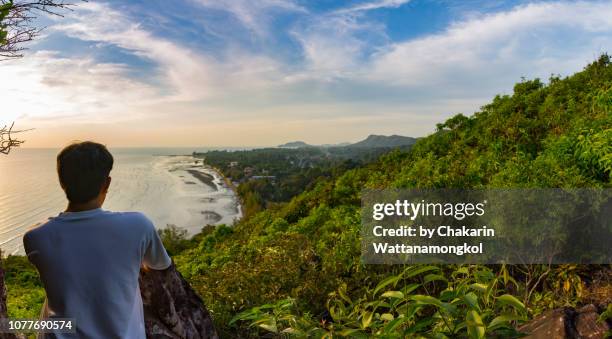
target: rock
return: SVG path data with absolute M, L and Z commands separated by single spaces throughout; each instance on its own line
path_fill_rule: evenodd
M 609 323 L 597 321 L 600 311 L 595 305 L 591 304 L 578 309 L 570 308 L 564 308 L 556 309 L 546 312 L 519 328 L 520 331 L 528 335 L 523 338 L 536 339 L 558 339 L 591 338 L 595 339 L 604 338 L 606 334 L 611 328 Z
M 186 338 L 190 339 L 209 338 L 218 338 L 212 319 L 201 299 L 179 273 L 173 264 L 170 268 L 162 271 L 148 270 L 142 270 L 140 276 L 140 286 L 144 307 L 147 338 Z
M 606 334 L 610 329 L 608 322 L 598 322 L 600 312 L 595 305 L 591 304 L 580 308 L 577 312 L 576 317 L 574 322 L 576 331 L 579 338 L 604 338 Z

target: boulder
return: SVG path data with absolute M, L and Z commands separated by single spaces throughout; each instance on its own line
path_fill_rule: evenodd
M 176 269 L 174 265 L 164 271 L 146 270 L 141 270 L 140 279 L 140 286 L 144 309 L 147 338 L 197 339 L 202 338 L 218 338 L 211 316 L 200 298 Z
M 536 339 L 565 339 L 584 338 L 603 339 L 611 328 L 609 322 L 598 322 L 597 320 L 602 309 L 598 309 L 595 305 L 590 304 L 578 309 L 570 308 L 561 308 L 548 311 L 537 317 L 519 328 L 520 331 L 528 335 L 523 338 Z

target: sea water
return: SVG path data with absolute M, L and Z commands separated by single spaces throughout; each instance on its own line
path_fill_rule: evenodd
M 220 174 L 190 155 L 194 149 L 170 149 L 166 148 L 128 149 L 110 149 L 115 159 L 114 169 L 111 173 L 112 181 L 103 209 L 115 211 L 138 211 L 146 214 L 155 224 L 157 228 L 163 228 L 171 224 L 186 229 L 190 235 L 197 234 L 205 225 L 230 224 L 241 217 L 241 209 L 234 191 L 227 187 Z M 67 203 L 57 178 L 55 158 L 59 149 L 31 149 L 16 149 L 8 156 L 0 155 L 0 248 L 4 255 L 13 254 L 23 254 L 22 237 L 27 230 L 64 210 Z M 192 175 L 194 170 L 212 176 L 211 182 L 205 183 Z

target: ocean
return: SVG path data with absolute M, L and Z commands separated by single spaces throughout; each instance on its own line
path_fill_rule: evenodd
M 240 205 L 235 194 L 225 183 L 219 174 L 190 155 L 193 151 L 202 151 L 206 149 L 180 148 L 119 148 L 110 150 L 116 160 L 111 174 L 112 182 L 103 209 L 114 211 L 137 211 L 145 213 L 155 224 L 157 228 L 163 228 L 171 224 L 186 229 L 190 235 L 197 234 L 205 225 L 230 224 L 241 217 Z M 66 208 L 67 201 L 57 179 L 55 158 L 60 149 L 34 149 L 22 148 L 13 150 L 8 156 L 0 154 L 0 245 L 3 255 L 14 254 L 23 254 L 22 237 L 27 230 L 37 224 L 44 222 L 50 217 L 55 216 Z

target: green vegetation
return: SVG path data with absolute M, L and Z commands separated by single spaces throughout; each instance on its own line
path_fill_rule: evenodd
M 237 192 L 241 199 L 245 216 L 249 217 L 267 208 L 271 208 L 278 203 L 288 202 L 292 198 L 300 193 L 313 187 L 319 182 L 338 177 L 348 170 L 373 161 L 381 155 L 390 151 L 392 147 L 312 147 L 294 149 L 274 148 L 257 149 L 246 151 L 212 151 L 194 155 L 204 158 L 208 164 L 220 170 L 227 178 L 238 184 Z
M 269 336 L 364 337 L 472 337 L 515 337 L 518 324 L 550 308 L 586 303 L 592 275 L 610 267 L 575 265 L 489 265 L 394 265 L 364 265 L 360 263 L 360 192 L 364 188 L 599 187 L 612 187 L 612 65 L 608 56 L 604 55 L 581 72 L 563 79 L 553 76 L 547 85 L 538 80 L 525 80 L 515 85 L 513 95 L 498 96 L 470 117 L 458 115 L 438 125 L 435 133 L 418 141 L 410 150 L 397 150 L 381 156 L 378 160 L 307 181 L 304 191 L 287 201 L 253 214 L 233 227 L 221 226 L 210 228 L 190 242 L 183 242 L 176 231 L 163 239 L 171 246 L 177 266 L 209 306 L 221 335 L 229 337 Z M 207 155 L 206 161 L 228 173 L 234 169 L 221 167 L 230 162 L 228 153 L 217 158 Z M 262 160 L 260 164 L 250 163 L 252 167 L 276 171 L 261 154 L 245 152 L 240 154 Z M 19 300 L 14 293 L 9 296 L 9 309 L 13 312 Z M 7 280 L 8 290 L 18 288 L 16 280 Z M 9 270 L 17 271 L 14 261 L 5 263 Z M 283 165 L 288 175 L 297 169 Z M 278 153 L 278 163 L 288 160 Z M 41 289 L 32 282 L 33 292 Z
M 7 298 L 8 316 L 11 318 L 38 318 L 40 314 L 45 298 L 45 292 L 36 269 L 28 260 L 26 256 L 9 256 L 4 258 L 2 263 L 5 271 L 5 283 L 7 290 Z
M 439 337 L 505 335 L 520 321 L 553 307 L 579 304 L 588 286 L 588 277 L 598 267 L 569 265 L 550 266 L 538 265 L 502 267 L 466 266 L 439 266 L 438 270 L 406 277 L 404 272 L 411 272 L 421 266 L 365 266 L 360 263 L 360 191 L 365 188 L 593 187 L 610 187 L 612 67 L 608 56 L 603 56 L 583 71 L 565 79 L 552 77 L 547 85 L 538 80 L 526 80 L 517 84 L 512 95 L 499 96 L 470 117 L 458 115 L 437 126 L 437 132 L 418 141 L 410 151 L 395 151 L 382 156 L 378 161 L 347 171 L 338 177 L 318 181 L 312 188 L 273 210 L 265 210 L 238 224 L 231 230 L 210 234 L 198 246 L 187 250 L 175 258 L 179 267 L 211 308 L 218 326 L 226 334 L 250 335 L 303 333 L 363 336 L 376 334 L 402 337 L 407 334 Z M 384 281 L 396 281 L 378 289 Z
M 331 294 L 327 306 L 331 322 L 322 324 L 308 314 L 302 314 L 296 309 L 295 299 L 286 299 L 276 303 L 257 307 L 239 314 L 229 324 L 233 324 L 239 321 L 250 321 L 252 327 L 256 326 L 269 332 L 294 334 L 301 337 L 312 336 L 320 337 L 331 336 L 369 337 L 370 332 L 387 337 L 398 337 L 402 328 L 401 337 L 420 334 L 433 335 L 440 337 L 456 337 L 467 332 L 469 337 L 497 336 L 510 337 L 518 336 L 519 332 L 512 326 L 512 321 L 525 319 L 527 312 L 523 303 L 511 295 L 502 293 L 509 286 L 517 283 L 506 275 L 497 276 L 488 268 L 480 266 L 461 267 L 449 274 L 453 281 L 446 280 L 442 274 L 442 269 L 434 266 L 410 266 L 398 275 L 391 276 L 383 280 L 372 290 L 366 289 L 364 295 L 354 300 L 347 294 L 346 285 L 341 286 L 338 291 Z M 427 291 L 427 295 L 412 293 L 421 289 Z M 436 286 L 446 286 L 442 291 Z
M 10 14 L 10 10 L 13 6 L 13 5 L 12 1 L 10 1 L 6 3 L 0 3 L 0 46 L 4 46 L 7 42 L 8 31 L 7 30 L 8 26 L 7 24 L 3 22 L 8 15 Z

